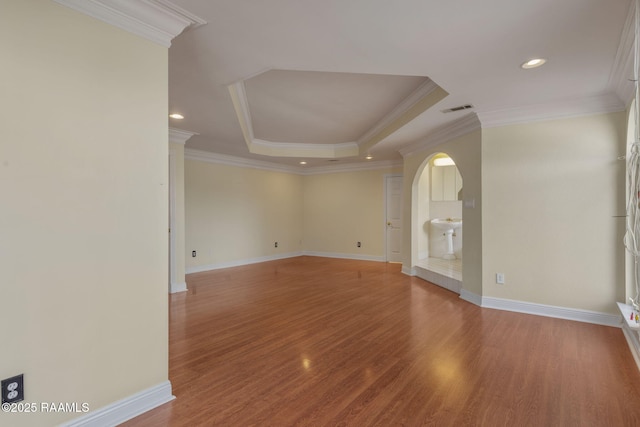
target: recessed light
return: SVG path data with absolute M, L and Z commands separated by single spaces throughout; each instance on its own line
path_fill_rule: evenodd
M 170 118 L 177 119 L 179 120 L 184 119 L 184 116 L 180 114 L 176 113 L 174 113 L 169 115 Z
M 300 161 L 299 164 L 301 165 L 305 165 L 308 163 L 305 161 Z
M 530 69 L 535 68 L 541 66 L 546 63 L 546 59 L 540 58 L 535 58 L 528 61 L 527 61 L 521 65 L 521 68 L 526 69 Z
M 367 155 L 365 158 L 365 159 L 370 160 L 374 157 L 370 155 Z

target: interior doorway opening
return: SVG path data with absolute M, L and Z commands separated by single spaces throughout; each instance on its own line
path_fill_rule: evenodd
M 419 277 L 459 293 L 462 287 L 462 278 L 463 217 L 463 181 L 462 176 L 453 159 L 447 153 L 439 152 L 429 157 L 419 171 L 414 182 L 416 199 L 412 205 L 417 211 L 415 227 L 418 253 L 416 265 L 416 273 Z

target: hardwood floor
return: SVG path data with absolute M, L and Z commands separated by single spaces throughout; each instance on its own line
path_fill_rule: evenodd
M 189 292 L 170 296 L 170 379 L 177 399 L 123 424 L 127 426 L 421 426 L 640 426 L 640 375 L 620 329 L 482 308 L 459 299 L 458 295 L 416 278 L 402 275 L 398 264 L 302 257 L 189 275 L 187 279 Z

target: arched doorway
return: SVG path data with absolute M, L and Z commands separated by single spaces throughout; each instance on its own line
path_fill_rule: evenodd
M 462 283 L 462 257 L 463 235 L 462 207 L 463 181 L 462 176 L 454 161 L 447 153 L 439 152 L 427 158 L 418 173 L 414 182 L 416 198 L 413 205 L 417 210 L 415 229 L 417 234 L 418 258 L 416 265 L 416 275 L 424 279 L 460 294 Z

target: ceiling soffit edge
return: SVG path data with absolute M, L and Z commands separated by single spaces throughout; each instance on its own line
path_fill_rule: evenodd
M 634 63 L 635 20 L 635 1 L 631 1 L 627 16 L 620 39 L 614 62 L 611 70 L 608 87 L 615 92 L 625 106 L 629 105 L 634 95 L 634 84 L 633 86 L 634 73 L 633 69 Z
M 58 3 L 82 13 L 166 47 L 170 47 L 172 39 L 189 27 L 195 27 L 206 24 L 207 22 L 174 4 L 167 0 L 53 0 Z
M 254 138 L 251 116 L 248 104 L 245 87 L 243 82 L 239 81 L 228 86 L 228 88 L 232 101 L 237 118 L 239 122 L 244 139 L 250 151 Z
M 371 140 L 360 146 L 360 150 L 363 152 L 367 152 L 372 147 L 397 130 L 404 126 L 424 112 L 448 96 L 448 92 L 447 92 L 438 86 L 433 91 L 423 97 L 406 111 L 396 120 Z
M 170 127 L 169 130 L 169 142 L 172 143 L 180 144 L 184 145 L 191 137 L 195 135 L 200 135 L 197 133 Z
M 587 115 L 617 112 L 625 110 L 626 106 L 613 92 L 601 95 L 567 100 L 559 102 L 537 104 L 497 110 L 477 112 L 479 118 L 483 128 L 487 128 L 508 125 L 583 116 Z
M 453 139 L 467 134 L 476 130 L 481 129 L 481 124 L 476 113 L 470 113 L 458 119 L 435 130 L 422 139 L 399 150 L 400 154 L 404 157 L 411 155 L 426 148 L 436 146 L 447 142 Z
M 331 144 L 308 144 L 267 141 L 255 138 L 244 80 L 228 85 L 232 101 L 247 147 L 251 153 L 275 157 L 341 158 L 357 156 L 367 152 L 375 145 L 447 96 L 449 94 L 431 80 L 426 81 L 396 106 L 355 142 L 351 142 Z
M 291 143 L 273 142 L 257 139 L 253 139 L 251 152 L 255 154 L 260 154 L 275 157 L 297 157 L 320 158 L 333 158 L 354 157 L 359 155 L 359 146 L 354 142 L 334 144 Z
M 381 133 L 399 119 L 404 114 L 421 100 L 425 97 L 429 95 L 439 87 L 438 85 L 429 79 L 421 85 L 414 91 L 396 106 L 370 129 L 357 140 L 357 144 L 361 145 L 366 143 Z
M 402 161 L 384 161 L 360 163 L 355 163 L 314 167 L 305 167 L 284 165 L 271 162 L 215 153 L 195 149 L 185 148 L 185 160 L 201 161 L 210 163 L 264 170 L 302 175 L 309 175 L 370 170 L 382 169 L 396 167 L 402 167 Z

